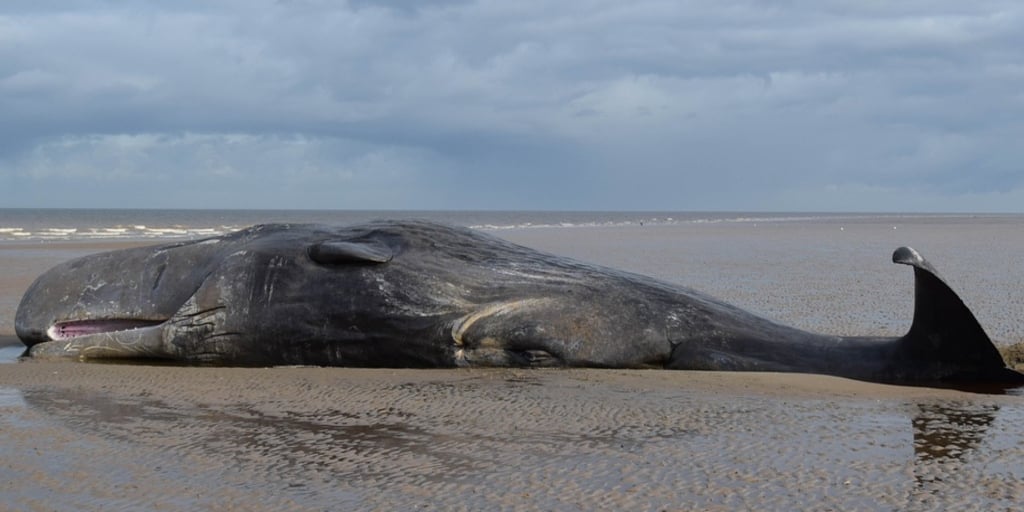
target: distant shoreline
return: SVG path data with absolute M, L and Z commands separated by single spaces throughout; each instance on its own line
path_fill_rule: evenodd
M 186 240 L 214 236 L 262 223 L 307 223 L 348 224 L 386 218 L 419 218 L 491 231 L 545 228 L 594 228 L 636 226 L 665 226 L 698 224 L 742 224 L 806 222 L 847 223 L 883 222 L 897 224 L 908 222 L 1024 222 L 1024 214 L 1006 213 L 927 213 L 775 212 L 625 211 L 436 211 L 336 210 L 183 210 L 137 209 L 13 209 L 0 209 L 0 245 L 42 242 L 94 242 Z

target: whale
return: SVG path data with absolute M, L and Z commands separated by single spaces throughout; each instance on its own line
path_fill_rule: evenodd
M 220 236 L 98 253 L 65 262 L 40 275 L 23 296 L 16 313 L 15 328 L 29 358 L 168 360 L 191 364 L 251 366 L 295 365 L 408 368 L 437 367 L 574 367 L 818 373 L 874 382 L 909 384 L 960 382 L 1022 384 L 1024 376 L 1009 368 L 973 314 L 928 261 L 908 246 L 894 250 L 892 262 L 910 266 L 914 273 L 914 313 L 910 331 L 899 337 L 825 335 L 783 325 L 695 290 L 640 275 L 542 252 L 472 229 L 418 220 L 381 220 L 357 225 L 261 224 Z

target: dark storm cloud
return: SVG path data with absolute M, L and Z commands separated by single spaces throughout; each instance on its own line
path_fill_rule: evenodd
M 1014 2 L 544 2 L 417 2 L 292 0 L 273 2 L 61 2 L 4 2 L 0 17 L 0 203 L 33 207 L 43 200 L 69 205 L 388 208 L 915 209 L 1017 210 L 1024 199 L 1024 173 L 1020 173 L 1024 74 L 1024 11 Z

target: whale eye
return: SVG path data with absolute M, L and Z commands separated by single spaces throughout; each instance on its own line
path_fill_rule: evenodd
M 524 350 L 506 350 L 511 362 L 519 365 L 531 367 L 547 367 L 560 366 L 564 364 L 561 359 L 546 350 L 540 349 L 526 349 Z
M 372 240 L 364 241 L 326 241 L 317 243 L 310 246 L 307 251 L 311 260 L 321 264 L 381 264 L 389 262 L 394 257 L 394 252 L 391 247 L 379 241 Z

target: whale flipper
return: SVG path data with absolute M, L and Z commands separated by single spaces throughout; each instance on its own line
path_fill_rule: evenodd
M 938 273 L 933 266 L 911 247 L 899 247 L 893 254 L 893 263 L 913 266 L 915 274 L 915 304 L 912 326 L 902 340 L 902 346 L 908 356 L 921 360 L 937 360 L 940 364 L 981 369 L 976 371 L 997 373 L 1007 369 L 1004 360 L 971 311 Z

